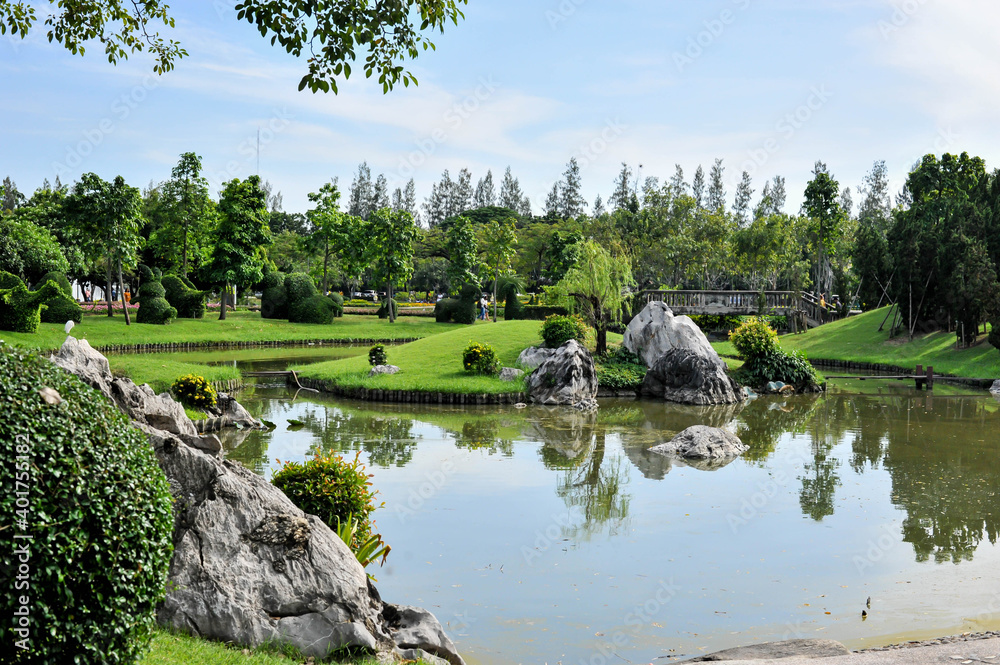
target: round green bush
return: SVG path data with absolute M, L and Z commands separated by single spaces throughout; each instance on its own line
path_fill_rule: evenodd
M 385 319 L 389 318 L 389 308 L 391 302 L 392 314 L 393 318 L 398 317 L 398 304 L 394 299 L 392 300 L 387 298 L 380 301 L 380 306 L 377 312 L 379 319 Z
M 386 350 L 384 345 L 380 344 L 377 344 L 369 349 L 368 357 L 370 365 L 374 366 L 385 365 L 388 363 Z
M 135 663 L 148 644 L 155 624 L 155 606 L 163 598 L 172 550 L 173 515 L 170 488 L 147 440 L 111 402 L 76 378 L 47 360 L 21 350 L 0 347 L 0 402 L 5 406 L 0 425 L 0 481 L 7 490 L 0 497 L 0 539 L 8 563 L 0 567 L 0 582 L 7 591 L 0 596 L 0 611 L 4 617 L 3 639 L 8 656 L 2 662 L 39 665 Z
M 586 341 L 587 325 L 579 315 L 551 315 L 545 318 L 541 331 L 541 335 L 546 347 L 553 349 L 558 348 L 570 340 L 575 339 L 582 344 Z
M 272 272 L 267 274 L 262 282 L 261 313 L 262 318 L 271 319 L 288 319 L 288 299 L 285 284 L 286 275 L 279 272 Z
M 171 387 L 171 392 L 176 399 L 187 407 L 201 409 L 203 410 L 215 406 L 217 402 L 217 393 L 211 384 L 203 376 L 188 374 L 175 380 Z
M 140 266 L 141 285 L 137 297 L 139 308 L 136 315 L 136 321 L 140 323 L 157 324 L 161 325 L 166 324 L 177 317 L 177 310 L 171 306 L 165 297 L 165 290 L 160 281 L 160 277 L 146 266 Z
M 817 385 L 819 381 L 814 368 L 801 351 L 795 351 L 788 353 L 779 349 L 770 353 L 752 358 L 744 363 L 743 367 L 739 369 L 737 375 L 741 383 L 761 388 L 770 382 L 780 382 L 788 384 L 800 389 Z
M 285 277 L 285 287 L 289 309 L 295 304 L 319 294 L 312 277 L 305 273 L 293 273 Z
M 38 282 L 34 290 L 43 285 L 48 281 L 56 282 L 62 292 L 68 297 L 72 297 L 72 287 L 67 277 L 64 273 L 53 271 L 45 274 Z
M 745 361 L 773 354 L 779 351 L 777 332 L 769 326 L 767 322 L 757 317 L 749 317 L 735 330 L 730 333 L 729 339 L 740 357 Z
M 360 451 L 350 463 L 338 454 L 319 455 L 303 463 L 287 462 L 273 477 L 272 482 L 299 508 L 307 513 L 315 515 L 336 531 L 338 523 L 351 518 L 357 521 L 358 527 L 351 545 L 355 547 L 367 540 L 371 533 L 372 524 L 370 515 L 378 507 L 375 503 L 377 492 L 371 488 L 370 476 L 359 459 Z
M 498 375 L 501 369 L 501 364 L 494 348 L 488 344 L 473 342 L 470 343 L 463 352 L 463 366 L 466 371 L 478 374 L 493 376 Z
M 289 307 L 288 320 L 295 323 L 329 324 L 333 321 L 335 304 L 329 299 L 317 293 L 305 299 L 290 303 Z
M 66 295 L 61 291 L 44 302 L 44 306 L 40 312 L 41 321 L 47 323 L 65 323 L 70 320 L 72 320 L 77 323 L 81 323 L 83 318 L 83 309 L 76 300 Z
M 196 289 L 190 282 L 177 275 L 166 275 L 160 280 L 165 292 L 165 297 L 169 304 L 176 309 L 178 318 L 198 319 L 203 318 L 206 311 L 206 299 L 209 292 Z

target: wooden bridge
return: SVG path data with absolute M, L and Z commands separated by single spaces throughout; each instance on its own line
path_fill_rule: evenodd
M 692 315 L 755 315 L 759 313 L 783 315 L 789 317 L 789 323 L 793 330 L 817 327 L 836 318 L 836 312 L 821 305 L 815 297 L 805 292 L 787 291 L 700 291 L 678 290 L 655 291 L 651 290 L 639 293 L 640 302 L 647 304 L 654 301 L 664 302 L 675 314 Z M 763 294 L 764 300 L 763 304 L 759 301 Z

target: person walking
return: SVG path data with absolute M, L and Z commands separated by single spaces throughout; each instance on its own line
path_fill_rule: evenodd
M 487 310 L 488 304 L 485 298 L 481 296 L 480 303 L 479 301 L 480 309 L 480 313 L 478 318 L 482 320 L 486 320 L 487 314 Z

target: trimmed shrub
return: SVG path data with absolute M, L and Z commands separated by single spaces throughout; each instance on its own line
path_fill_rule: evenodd
M 389 318 L 389 308 L 391 302 L 392 314 L 393 318 L 398 317 L 398 303 L 394 300 L 386 298 L 381 301 L 377 314 L 380 319 L 385 319 Z
M 331 324 L 334 318 L 335 304 L 327 298 L 318 294 L 294 303 L 289 306 L 289 322 L 298 323 Z
M 500 279 L 498 286 L 498 299 L 504 299 L 504 305 L 503 309 L 505 320 L 518 320 L 526 318 L 523 304 L 519 300 L 517 293 L 520 285 L 517 281 L 508 278 Z
M 319 294 L 312 277 L 305 273 L 292 273 L 285 277 L 284 283 L 289 309 L 294 304 L 302 301 Z
M 68 297 L 72 298 L 72 287 L 66 275 L 60 272 L 52 271 L 53 272 L 46 273 L 38 282 L 33 290 L 36 290 L 48 281 L 56 282 L 62 292 Z
M 288 299 L 285 284 L 286 275 L 279 272 L 270 272 L 262 279 L 261 318 L 272 319 L 288 319 Z
M 17 548 L 26 547 L 30 554 L 30 590 L 16 592 L 15 565 L 0 566 L 0 583 L 10 592 L 0 595 L 0 610 L 7 619 L 2 633 L 8 652 L 3 662 L 38 665 L 136 663 L 151 638 L 155 623 L 155 607 L 164 594 L 171 555 L 174 520 L 169 485 L 144 434 L 133 428 L 127 417 L 103 396 L 46 359 L 9 347 L 0 348 L 0 401 L 6 406 L 0 425 L 0 484 L 12 489 L 0 496 L 0 522 L 8 527 L 0 532 L 6 562 L 16 561 Z M 19 596 L 26 596 L 31 628 L 26 650 L 14 649 L 15 642 L 28 636 L 18 633 L 13 619 L 22 608 Z M 24 488 L 27 496 L 17 497 L 14 487 Z M 21 533 L 32 540 L 14 540 Z M 43 386 L 57 392 L 41 394 Z
M 165 290 L 160 281 L 159 275 L 143 265 L 139 267 L 141 283 L 137 299 L 139 307 L 135 320 L 140 323 L 158 324 L 162 325 L 167 324 L 177 316 L 177 310 L 171 306 L 165 297 Z
M 279 489 L 299 508 L 307 513 L 315 515 L 334 530 L 343 522 L 352 519 L 357 521 L 358 526 L 353 536 L 352 549 L 356 548 L 370 538 L 372 528 L 371 513 L 383 504 L 374 504 L 377 492 L 371 488 L 370 476 L 361 462 L 359 451 L 351 462 L 336 454 L 319 455 L 303 463 L 287 462 L 273 477 L 272 482 Z
M 344 312 L 344 298 L 340 293 L 334 292 L 330 292 L 327 296 L 334 305 L 334 317 L 339 318 L 343 316 Z
M 215 406 L 217 402 L 217 393 L 211 384 L 203 376 L 188 374 L 175 380 L 171 387 L 171 392 L 177 400 L 187 407 L 204 410 Z
M 749 317 L 734 331 L 730 333 L 728 338 L 741 358 L 747 361 L 779 352 L 778 340 L 776 331 L 769 326 L 767 322 L 757 317 Z
M 209 292 L 196 289 L 190 282 L 177 275 L 166 275 L 160 280 L 165 292 L 165 297 L 169 304 L 176 309 L 178 318 L 195 319 L 203 318 L 206 310 L 206 299 Z
M 43 302 L 43 306 L 40 311 L 40 321 L 47 323 L 64 323 L 71 320 L 77 323 L 82 322 L 83 314 L 83 309 L 72 297 L 72 291 L 70 283 L 65 274 L 58 272 L 49 272 L 34 286 L 36 291 L 50 281 L 56 284 L 59 288 L 59 292 Z
M 463 367 L 468 372 L 485 375 L 496 376 L 501 371 L 501 364 L 494 348 L 488 344 L 482 343 L 470 342 L 463 353 Z
M 737 373 L 740 382 L 760 388 L 770 382 L 782 382 L 794 386 L 798 389 L 817 385 L 819 380 L 815 370 L 801 351 L 795 351 L 788 353 L 779 349 L 773 352 L 747 360 Z
M 472 324 L 476 321 L 477 303 L 481 293 L 478 287 L 466 283 L 461 289 L 459 299 L 449 298 L 442 299 L 435 306 L 435 317 L 437 322 L 445 322 L 454 321 L 455 323 Z
M 552 349 L 558 348 L 571 339 L 575 339 L 582 344 L 586 341 L 587 326 L 581 317 L 577 315 L 551 315 L 545 319 L 541 329 L 541 335 L 546 347 Z
M 388 363 L 386 350 L 384 344 L 377 344 L 369 349 L 368 357 L 370 365 L 374 366 L 385 365 Z
M 6 330 L 16 332 L 32 333 L 36 332 L 41 321 L 41 310 L 44 303 L 51 299 L 59 297 L 62 293 L 59 287 L 53 281 L 47 281 L 36 291 L 29 291 L 21 280 L 16 275 L 0 271 L 0 330 Z

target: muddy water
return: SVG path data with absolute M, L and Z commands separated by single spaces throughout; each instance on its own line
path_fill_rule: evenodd
M 229 441 L 230 456 L 269 476 L 280 460 L 301 460 L 318 450 L 360 451 L 386 506 L 376 513 L 378 529 L 393 549 L 385 568 L 373 569 L 384 599 L 427 607 L 441 619 L 470 663 L 659 663 L 746 643 L 796 637 L 835 638 L 855 647 L 958 632 L 1000 628 L 1000 402 L 967 389 L 939 386 L 932 396 L 905 386 L 837 383 L 829 396 L 758 399 L 742 408 L 705 409 L 636 401 L 604 401 L 595 416 L 565 410 L 394 406 L 346 402 L 262 388 L 243 397 L 253 412 L 277 424 L 276 431 Z M 696 423 L 732 427 L 751 448 L 745 456 L 726 465 L 689 464 L 648 453 L 649 447 Z M 289 431 L 288 418 L 305 421 L 305 428 Z

